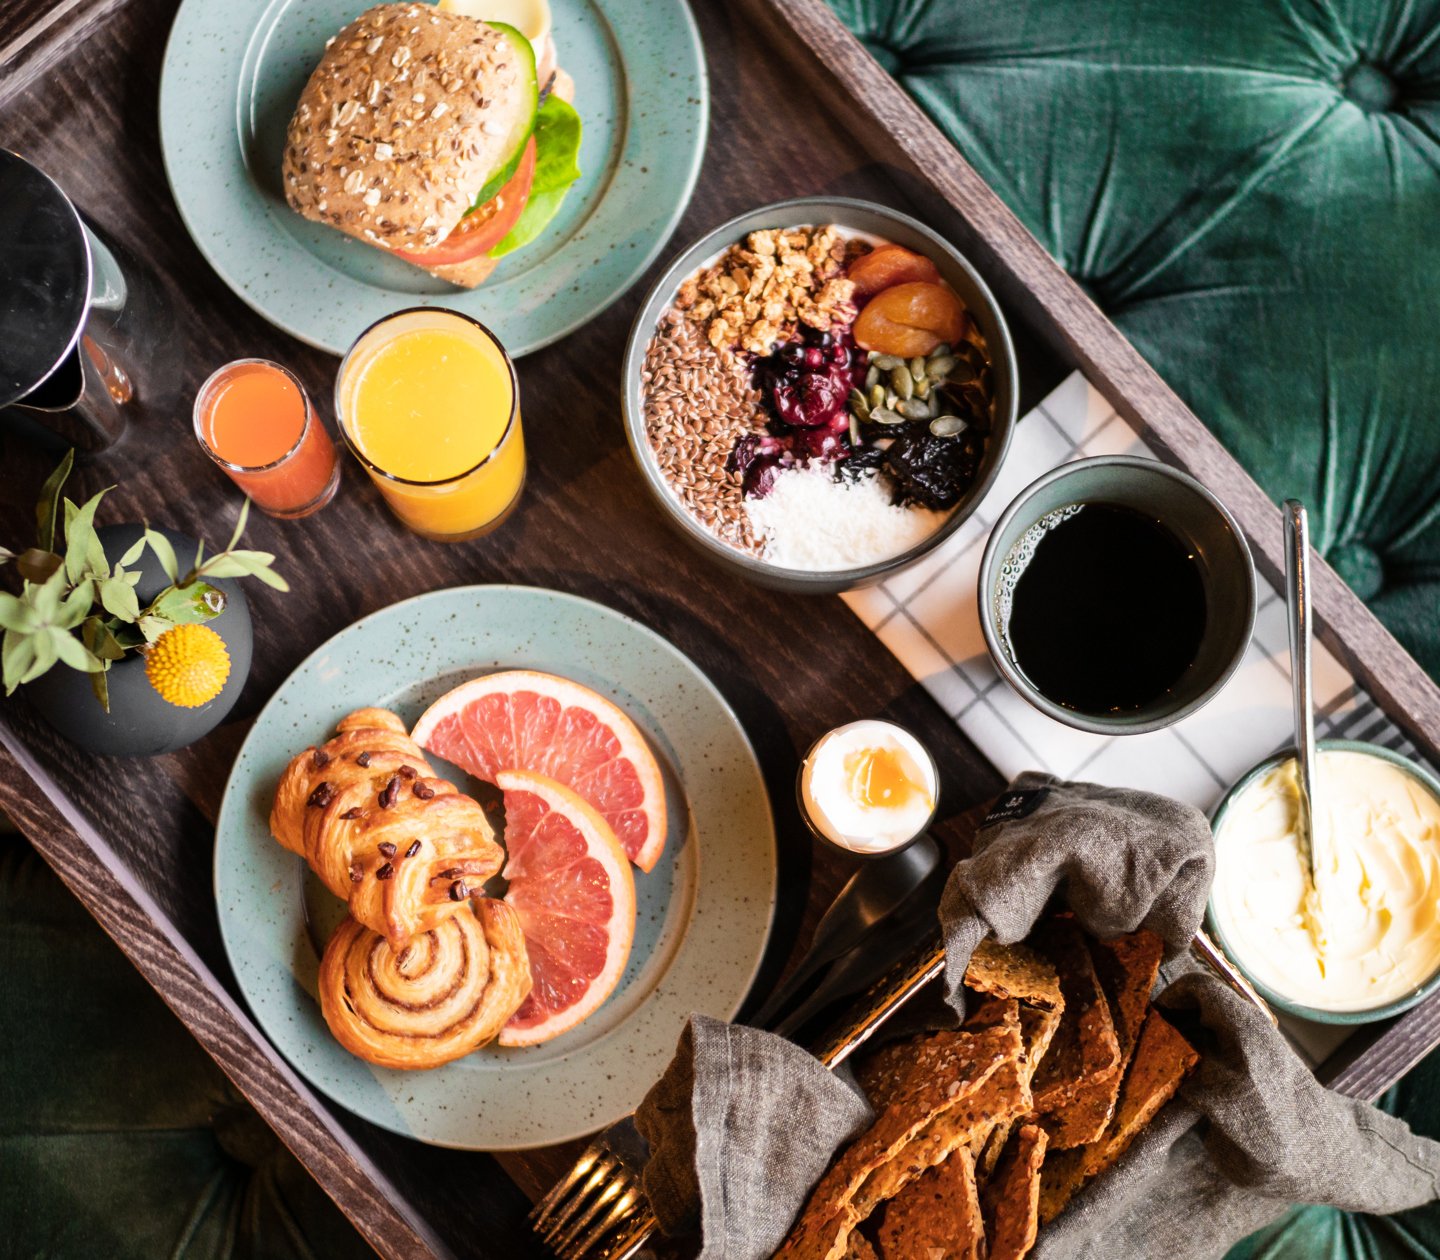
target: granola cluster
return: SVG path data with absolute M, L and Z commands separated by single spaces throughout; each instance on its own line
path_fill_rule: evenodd
M 852 248 L 832 225 L 756 231 L 727 251 L 717 264 L 698 273 L 682 285 L 675 304 L 689 319 L 705 326 L 709 343 L 718 350 L 739 349 L 763 356 L 769 353 L 777 341 L 793 338 L 799 323 L 824 331 L 853 317 L 853 283 L 843 275 Z

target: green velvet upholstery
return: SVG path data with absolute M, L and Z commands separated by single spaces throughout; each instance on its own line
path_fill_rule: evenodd
M 1432 674 L 1440 674 L 1440 354 L 1433 346 L 1440 313 L 1440 0 L 831 0 L 838 12 L 952 138 L 971 163 L 1274 498 L 1298 496 L 1312 506 L 1312 532 L 1323 553 Z
M 373 1260 L 373 1252 L 79 904 L 27 844 L 13 834 L 0 834 L 0 958 L 5 959 L 0 1011 L 0 1255 L 28 1260 Z
M 979 172 L 1275 499 L 1297 496 L 1309 503 L 1315 541 L 1343 576 L 1432 674 L 1440 675 L 1440 353 L 1434 345 L 1440 314 L 1440 0 L 830 0 L 839 14 L 950 136 Z M 1297 1210 L 1236 1248 L 1227 1260 L 1389 1260 L 1440 1256 L 1440 1204 L 1389 1218 L 1369 1218 L 1313 1206 Z M 1440 1137 L 1440 1055 L 1433 1055 L 1384 1100 L 1421 1132 Z

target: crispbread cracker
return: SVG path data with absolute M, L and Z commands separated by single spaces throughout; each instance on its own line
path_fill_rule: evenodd
M 944 1031 L 905 1038 L 887 1043 L 865 1057 L 856 1067 L 854 1072 L 857 1083 L 877 1113 L 884 1110 L 894 1098 L 920 1055 L 923 1046 L 949 1035 Z
M 1064 1015 L 1032 1082 L 1037 1112 L 1052 1112 L 1075 1097 L 1085 1083 L 1118 1071 L 1120 1062 L 1119 1048 L 1109 1004 L 1101 988 L 1084 937 L 1071 917 L 1063 916 L 1040 923 L 1032 935 L 1037 948 L 1056 966 L 1064 999 Z
M 1030 1083 L 1033 1083 L 1034 1074 L 1047 1053 L 1063 1017 L 1063 1009 L 1048 1009 L 1022 1004 L 1019 1011 L 1022 1039 L 1025 1045 L 1025 1054 Z
M 1115 1110 L 1124 1070 L 1133 1052 L 1144 1021 L 1164 946 L 1155 933 L 1145 929 L 1107 941 L 1089 940 L 1090 955 L 1102 989 L 1109 1004 L 1119 1050 L 1117 1071 L 1098 1075 L 1082 1082 L 1072 1097 L 1046 1116 L 1045 1125 L 1053 1149 L 1067 1149 L 1095 1142 L 1102 1136 Z
M 860 1232 L 856 1231 L 850 1234 L 843 1260 L 878 1260 L 877 1253 L 867 1239 Z
M 1046 1155 L 1048 1138 L 1043 1129 L 1031 1124 L 1020 1125 L 1006 1146 L 992 1178 L 982 1191 L 981 1200 L 989 1243 L 988 1260 L 1021 1260 L 1034 1245 L 1039 1228 L 1039 1202 L 1042 1164 Z
M 777 1256 L 798 1260 L 841 1260 L 851 1232 L 861 1219 L 853 1199 L 868 1176 L 894 1158 L 938 1116 L 961 1105 L 1003 1065 L 1014 1060 L 1009 1052 L 1018 1038 L 1015 1028 L 1004 1026 L 975 1033 L 955 1032 L 936 1033 L 922 1040 L 911 1068 L 874 1125 L 846 1149 L 816 1186 L 802 1214 Z
M 1124 936 L 1091 942 L 1091 954 L 1100 983 L 1110 1003 L 1123 1065 L 1127 1064 L 1134 1050 L 1143 1026 L 1163 953 L 1163 942 L 1157 934 L 1144 928 Z
M 1143 1025 L 1113 1119 L 1101 1139 L 1087 1147 L 1084 1174 L 1089 1179 L 1113 1165 L 1158 1112 L 1175 1094 L 1183 1080 L 1198 1062 L 1199 1056 L 1186 1040 L 1155 1007 L 1151 1007 Z
M 1199 1057 L 1182 1035 L 1152 1006 L 1145 1019 L 1115 1112 L 1103 1136 L 1087 1146 L 1048 1155 L 1042 1168 L 1041 1223 L 1048 1223 L 1062 1210 L 1082 1184 L 1112 1166 L 1174 1094 Z
M 877 1235 L 879 1260 L 979 1260 L 984 1253 L 984 1229 L 971 1155 L 963 1147 L 949 1156 L 943 1163 L 925 1172 L 888 1203 Z
M 1001 998 L 1015 998 L 1023 1002 L 1048 1009 L 1059 1009 L 1065 1003 L 1056 967 L 1039 954 L 1023 944 L 1001 945 L 992 938 L 987 938 L 977 945 L 967 966 L 964 981 L 965 987 Z
M 973 1154 L 996 1123 L 1005 1123 L 1029 1111 L 1032 1095 L 1022 1078 L 1023 1051 L 1016 1002 L 994 1000 L 995 1004 L 985 1012 L 988 1019 L 996 1021 L 974 1029 L 968 1020 L 962 1031 L 975 1032 L 1003 1031 L 1003 1059 L 994 1072 L 959 1104 L 937 1116 L 906 1145 L 902 1153 L 874 1170 L 858 1189 L 852 1201 L 855 1213 L 862 1221 L 882 1202 L 892 1198 L 925 1170 L 944 1161 L 954 1151 L 963 1148 Z
M 1048 1152 L 1042 1165 L 1038 1212 L 1040 1225 L 1047 1225 L 1060 1214 L 1084 1181 L 1085 1147 L 1068 1150 Z

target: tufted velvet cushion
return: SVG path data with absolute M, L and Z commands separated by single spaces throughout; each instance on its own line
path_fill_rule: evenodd
M 1440 0 L 831 0 L 838 12 L 952 138 L 990 184 L 1275 499 L 1295 495 L 1310 504 L 1316 544 L 1431 674 L 1440 675 L 1440 227 Z
M 23 840 L 0 831 L 0 1064 L 0 1255 L 67 1260 L 89 1257 L 123 1260 L 373 1260 L 373 1252 L 72 896 Z

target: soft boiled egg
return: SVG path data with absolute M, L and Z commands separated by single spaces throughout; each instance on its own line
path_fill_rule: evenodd
M 805 810 L 815 828 L 832 843 L 857 853 L 881 853 L 908 843 L 927 827 L 935 810 L 938 783 L 933 759 L 911 733 L 891 723 L 865 719 L 835 729 L 820 739 L 808 756 L 801 773 L 801 795 Z

